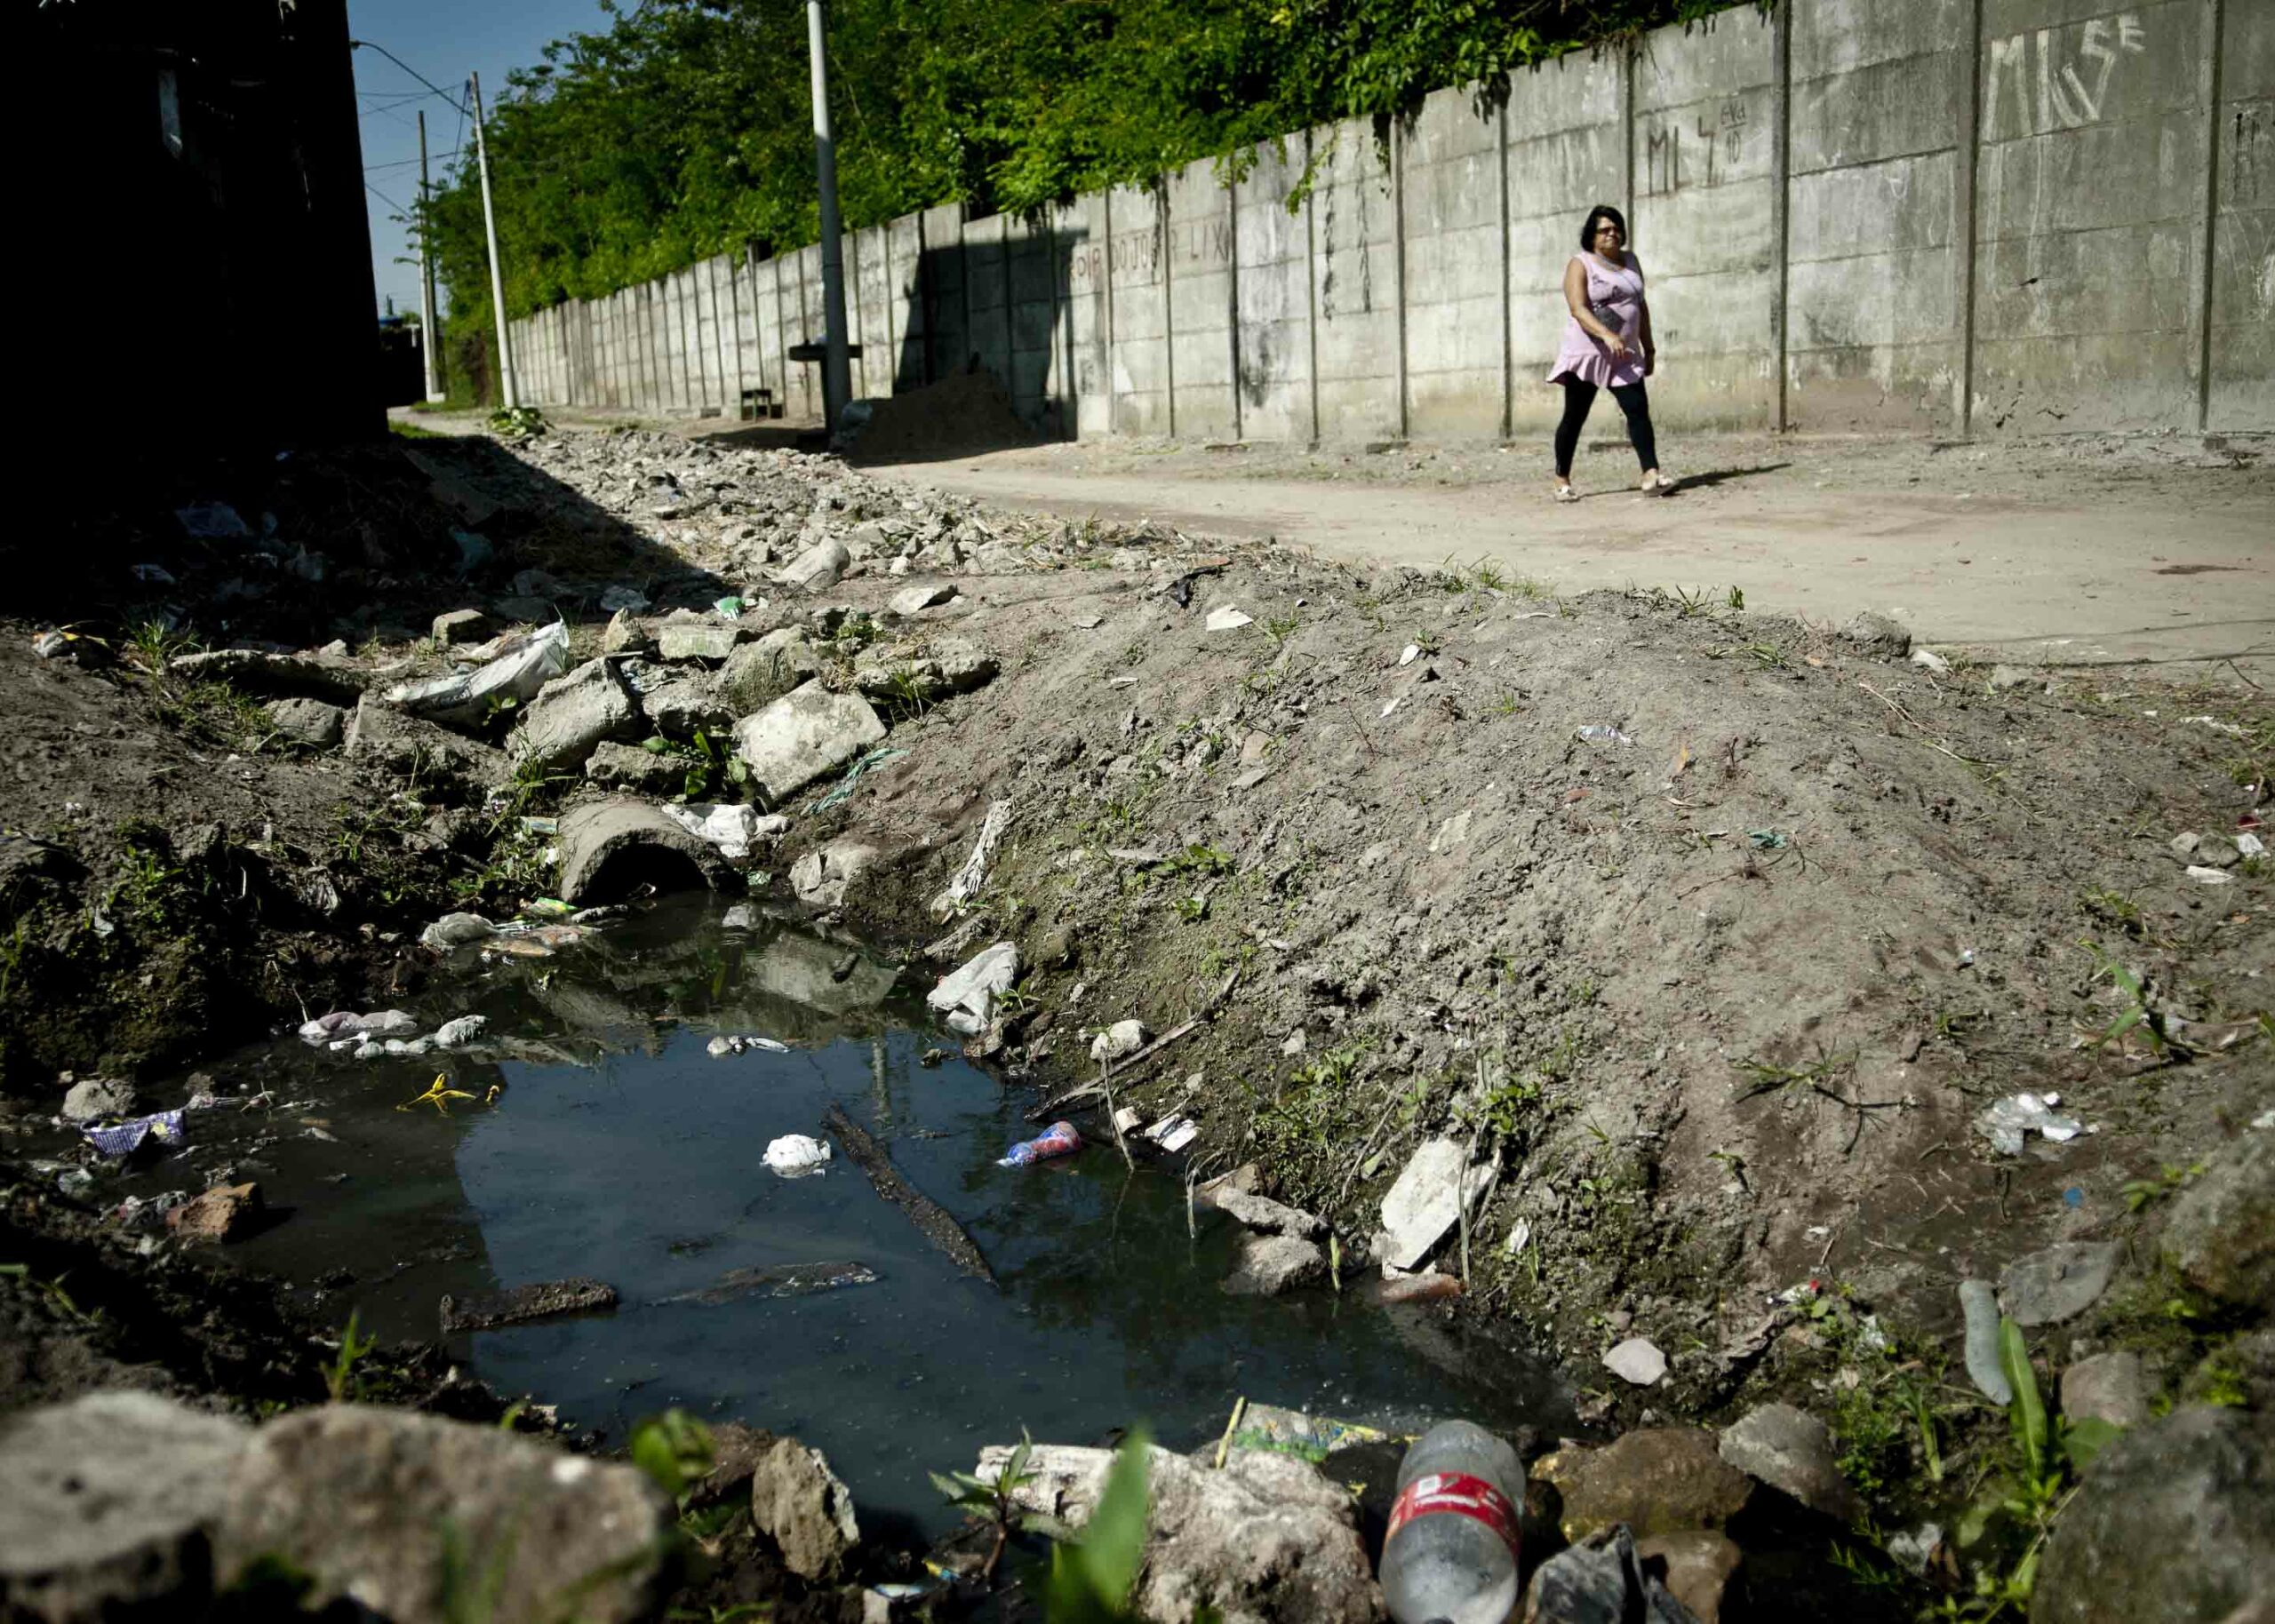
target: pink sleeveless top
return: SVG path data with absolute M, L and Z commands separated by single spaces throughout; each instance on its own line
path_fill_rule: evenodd
M 1600 387 L 1640 383 L 1644 378 L 1639 337 L 1643 284 L 1640 272 L 1630 262 L 1616 267 L 1589 251 L 1575 256 L 1585 268 L 1587 281 L 1586 297 L 1599 322 L 1620 334 L 1629 350 L 1616 360 L 1605 345 L 1569 315 L 1560 350 L 1546 380 L 1553 384 L 1569 377 Z

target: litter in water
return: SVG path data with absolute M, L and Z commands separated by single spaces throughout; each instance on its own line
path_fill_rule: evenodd
M 714 1056 L 748 1052 L 789 1053 L 789 1046 L 773 1039 L 754 1035 L 722 1034 L 711 1039 L 706 1046 L 707 1052 Z
M 1082 1143 L 1080 1136 L 1071 1123 L 1060 1121 L 1052 1124 L 1045 1133 L 1034 1139 L 1013 1145 L 997 1165 L 1004 1166 L 1026 1166 L 1042 1160 L 1071 1154 L 1080 1150 Z
M 175 1109 L 108 1126 L 84 1126 L 81 1130 L 92 1145 L 105 1157 L 124 1157 L 140 1148 L 147 1139 L 155 1138 L 160 1144 L 177 1145 L 186 1142 L 182 1109 Z
M 831 1158 L 832 1151 L 826 1143 L 806 1135 L 791 1134 L 779 1137 L 770 1142 L 763 1154 L 764 1164 L 784 1178 L 803 1176 L 820 1172 Z

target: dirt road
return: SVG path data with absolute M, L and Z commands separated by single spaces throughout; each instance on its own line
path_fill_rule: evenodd
M 1744 590 L 1749 607 L 1837 622 L 1864 608 L 1896 614 L 1924 641 L 1968 644 L 1991 657 L 2046 665 L 2236 659 L 2262 675 L 2275 665 L 2275 474 L 2245 456 L 2171 442 L 2051 442 L 2009 447 L 1732 439 L 1690 442 L 1680 449 L 1681 489 L 1664 502 L 1636 494 L 1624 444 L 1592 444 L 1576 471 L 1584 500 L 1559 506 L 1523 450 L 1209 450 L 1129 442 L 1056 445 L 872 470 L 1012 507 L 1120 521 L 1149 517 L 1193 529 L 1279 537 L 1331 559 L 1420 566 L 1487 559 L 1566 593 L 1631 585 Z

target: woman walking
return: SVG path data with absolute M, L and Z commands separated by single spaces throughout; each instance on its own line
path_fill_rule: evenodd
M 1624 415 L 1642 470 L 1641 490 L 1647 494 L 1664 495 L 1672 486 L 1659 472 L 1644 379 L 1654 371 L 1655 351 L 1640 267 L 1626 251 L 1627 231 L 1621 211 L 1606 204 L 1591 211 L 1581 234 L 1581 252 L 1569 262 L 1562 284 L 1570 318 L 1548 381 L 1563 386 L 1566 404 L 1554 439 L 1556 500 L 1569 502 L 1579 499 L 1569 480 L 1578 438 L 1600 389 L 1608 387 Z

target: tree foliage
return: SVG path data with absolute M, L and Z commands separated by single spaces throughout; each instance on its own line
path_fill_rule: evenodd
M 1026 211 L 1088 190 L 1136 181 L 1342 117 L 1373 119 L 1379 135 L 1440 86 L 1485 83 L 1568 52 L 1722 9 L 1734 0 L 831 0 L 830 45 L 842 206 L 848 228 L 876 224 L 923 206 L 962 200 L 979 212 Z M 799 0 L 603 0 L 611 26 L 551 44 L 539 65 L 512 73 L 488 124 L 507 307 L 515 314 L 635 284 L 747 241 L 763 254 L 817 238 L 805 9 Z M 470 160 L 432 204 L 431 236 L 460 332 L 489 321 L 479 188 Z

